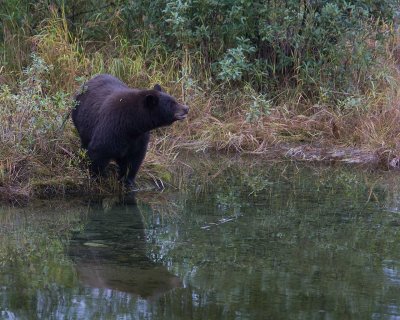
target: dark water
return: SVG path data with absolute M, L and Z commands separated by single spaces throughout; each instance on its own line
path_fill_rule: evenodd
M 138 196 L 138 206 L 118 203 L 111 199 L 99 201 L 74 200 L 74 203 L 45 202 L 33 208 L 19 209 L 3 208 L 0 217 L 0 319 L 400 319 L 400 217 L 397 205 L 400 199 L 396 174 L 367 173 L 349 168 L 300 167 L 294 164 L 273 165 L 269 163 L 251 165 L 247 162 L 234 163 L 218 160 L 217 166 L 196 168 L 184 176 L 189 182 L 176 191 L 172 186 L 162 193 L 141 192 Z

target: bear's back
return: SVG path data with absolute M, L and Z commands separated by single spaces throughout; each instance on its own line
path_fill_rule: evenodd
M 128 86 L 118 79 L 111 75 L 107 74 L 102 74 L 95 77 L 84 84 L 80 91 L 75 97 L 77 103 L 72 112 L 72 119 L 81 137 L 83 147 L 87 148 L 95 128 L 99 120 L 101 108 L 104 102 L 112 95 L 117 95 L 121 92 L 126 92 L 133 91 Z

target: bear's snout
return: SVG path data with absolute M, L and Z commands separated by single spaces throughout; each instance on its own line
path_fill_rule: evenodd
M 175 113 L 175 119 L 178 120 L 182 120 L 186 118 L 189 111 L 189 107 L 188 106 L 179 104 Z

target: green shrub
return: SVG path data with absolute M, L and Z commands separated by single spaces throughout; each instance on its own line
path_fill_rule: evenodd
M 216 0 L 188 1 L 177 0 L 171 1 L 155 1 L 143 0 L 124 4 L 124 20 L 141 32 L 127 33 L 133 41 L 137 41 L 144 31 L 154 42 L 162 43 L 174 53 L 184 49 L 192 53 L 200 52 L 209 64 L 198 68 L 212 68 L 214 78 L 224 81 L 250 82 L 257 90 L 274 96 L 284 88 L 300 88 L 303 95 L 311 99 L 319 100 L 321 87 L 330 92 L 331 101 L 343 98 L 344 93 L 358 93 L 368 90 L 375 80 L 371 70 L 382 53 L 381 43 L 389 34 L 384 24 L 391 22 L 396 0 L 381 1 L 361 0 L 331 2 L 323 0 L 310 1 L 294 0 L 284 1 Z
M 17 93 L 12 93 L 7 85 L 0 88 L 0 103 L 2 107 L 0 111 L 0 118 L 2 125 L 0 135 L 2 142 L 12 143 L 14 147 L 28 152 L 34 148 L 38 140 L 49 139 L 55 138 L 72 106 L 71 105 L 69 96 L 63 92 L 57 92 L 52 95 L 47 95 L 50 84 L 46 79 L 48 74 L 53 67 L 48 65 L 38 56 L 33 53 L 31 65 L 24 70 L 24 76 L 19 83 Z
M 185 77 L 197 79 L 203 77 L 216 83 L 227 82 L 236 86 L 250 83 L 255 90 L 272 98 L 285 91 L 292 91 L 306 99 L 318 102 L 324 96 L 324 102 L 336 103 L 349 95 L 357 96 L 375 88 L 381 79 L 376 74 L 375 69 L 385 51 L 383 45 L 390 35 L 390 26 L 398 0 L 340 0 L 336 1 L 316 0 L 312 1 L 298 0 L 279 1 L 225 0 L 148 0 L 54 1 L 44 0 L 23 2 L 14 0 L 5 0 L 0 12 L 2 19 L 0 33 L 3 43 L 2 49 L 6 51 L 5 40 L 6 36 L 21 29 L 29 36 L 40 31 L 40 23 L 48 14 L 49 2 L 55 11 L 66 17 L 71 31 L 85 40 L 108 41 L 118 35 L 146 50 L 146 58 L 151 59 L 158 54 L 160 48 L 184 63 L 185 56 L 201 56 L 196 65 L 192 65 L 191 71 L 195 76 L 184 74 Z

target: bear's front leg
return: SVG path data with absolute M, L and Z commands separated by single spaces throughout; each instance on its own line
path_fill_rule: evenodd
M 130 162 L 128 174 L 125 180 L 125 183 L 127 187 L 137 190 L 135 180 L 137 174 L 141 164 L 142 163 L 144 159 L 145 153 L 140 158 L 138 157 L 133 158 Z
M 126 185 L 132 188 L 135 188 L 135 179 L 139 169 L 145 157 L 149 140 L 149 133 L 145 133 L 133 141 L 130 148 L 129 153 L 127 156 L 127 161 L 129 165 L 129 169 L 127 177 L 125 181 Z

